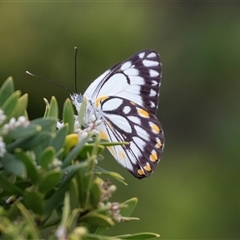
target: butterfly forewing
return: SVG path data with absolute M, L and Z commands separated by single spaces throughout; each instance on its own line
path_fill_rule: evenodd
M 158 105 L 159 89 L 161 81 L 161 73 L 162 63 L 161 65 L 159 54 L 154 51 L 150 50 L 146 50 L 138 53 L 134 55 L 125 61 L 121 63 L 117 64 L 110 69 L 105 72 L 91 84 L 84 94 L 89 99 L 95 100 L 99 97 L 104 96 L 118 96 L 129 100 L 134 102 L 139 105 L 145 108 L 151 113 L 156 114 L 157 107 Z

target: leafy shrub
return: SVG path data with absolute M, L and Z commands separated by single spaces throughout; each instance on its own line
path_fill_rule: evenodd
M 138 220 L 138 218 L 130 217 L 137 203 L 137 199 L 133 198 L 121 203 L 111 201 L 111 196 L 116 190 L 116 186 L 111 183 L 109 179 L 113 179 L 125 183 L 123 178 L 119 174 L 102 169 L 96 164 L 104 147 L 114 145 L 90 134 L 79 140 L 79 135 L 74 133 L 74 113 L 72 105 L 69 99 L 65 100 L 63 111 L 63 125 L 57 130 L 58 118 L 58 105 L 56 100 L 53 96 L 50 103 L 46 100 L 46 110 L 43 118 L 28 120 L 26 108 L 28 99 L 27 94 L 21 95 L 21 91 L 15 91 L 12 78 L 8 78 L 0 89 L 0 239 L 43 239 L 43 229 L 49 229 L 49 239 L 146 239 L 160 236 L 153 233 L 128 234 L 119 236 L 107 236 L 110 230 L 118 224 L 133 220 Z

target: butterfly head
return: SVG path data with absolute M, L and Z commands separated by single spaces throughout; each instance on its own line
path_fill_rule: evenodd
M 83 101 L 83 97 L 84 98 L 82 94 L 72 93 L 74 94 L 70 94 L 70 99 L 71 97 L 72 102 L 75 107 L 78 113 L 80 111 L 81 105 Z

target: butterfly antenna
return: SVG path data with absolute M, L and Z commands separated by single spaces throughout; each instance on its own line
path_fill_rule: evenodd
M 41 77 L 32 73 L 28 71 L 26 71 L 27 74 L 34 77 L 38 78 L 42 80 L 45 80 L 47 82 L 52 83 L 50 84 L 56 85 L 67 90 L 72 93 L 73 91 L 70 89 L 60 84 L 47 79 L 43 77 Z
M 78 93 L 77 86 L 77 47 L 74 47 L 74 51 L 75 63 L 75 67 L 74 65 L 75 71 L 75 89 L 76 93 Z

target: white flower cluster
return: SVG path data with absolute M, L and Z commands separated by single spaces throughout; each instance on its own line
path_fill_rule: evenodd
M 4 134 L 8 133 L 9 131 L 13 130 L 18 127 L 22 126 L 23 127 L 27 127 L 29 124 L 29 120 L 24 116 L 20 116 L 17 120 L 14 117 L 9 120 L 9 123 L 5 124 L 2 129 Z
M 3 157 L 6 152 L 6 146 L 3 140 L 3 138 L 4 137 L 0 136 L 0 157 Z M 2 109 L 0 109 L 0 125 L 2 125 L 6 119 L 6 115 L 4 115 L 4 113 Z
M 83 129 L 80 128 L 80 126 L 79 122 L 77 118 L 75 118 L 74 128 L 74 132 L 78 134 L 79 135 L 79 139 L 83 139 L 87 137 L 90 133 L 94 135 L 99 135 L 99 130 L 98 132 L 97 128 L 102 122 L 102 120 L 98 119 L 100 120 L 94 120 L 94 117 L 88 125 L 89 126 Z
M 62 160 L 61 162 L 58 158 L 54 158 L 52 162 L 49 166 L 49 169 L 60 169 L 62 164 Z
M 117 188 L 116 189 L 116 185 L 109 185 L 112 183 L 108 180 L 107 180 L 103 182 L 101 186 L 102 193 L 101 198 L 101 200 L 102 202 L 107 200 L 112 197 L 112 193 L 114 193 L 115 192 Z
M 116 191 L 117 187 L 115 185 L 111 185 L 111 181 L 107 180 L 102 183 L 101 188 L 102 191 L 101 200 L 99 203 L 99 207 L 105 208 L 109 209 L 109 214 L 111 215 L 112 219 L 118 222 L 120 222 L 124 219 L 123 218 L 120 213 L 120 207 L 118 202 L 111 202 L 107 201 L 112 197 L 112 193 Z
M 7 134 L 12 130 L 13 130 L 18 127 L 22 126 L 25 127 L 29 125 L 29 120 L 24 116 L 20 116 L 16 121 L 16 118 L 11 118 L 8 123 L 5 123 L 5 121 L 7 117 L 2 109 L 0 109 L 0 126 L 2 125 L 2 127 L 0 127 L 0 153 L 0 157 L 3 157 L 6 152 L 6 145 L 4 141 L 3 136 Z
M 89 120 L 91 121 L 88 126 L 89 127 L 87 127 L 83 129 L 80 128 L 80 125 L 78 120 L 78 116 L 75 115 L 74 118 L 75 118 L 74 125 L 74 133 L 78 134 L 79 138 L 80 141 L 86 138 L 90 133 L 94 135 L 99 135 L 99 130 L 98 132 L 97 128 L 102 122 L 102 120 L 100 119 L 96 120 L 96 117 L 94 116 Z M 57 124 L 57 129 L 61 129 L 64 125 L 64 122 L 62 121 L 58 121 Z
M 110 216 L 111 214 L 112 219 L 116 221 L 116 222 L 120 222 L 124 221 L 124 219 L 120 213 L 120 206 L 118 202 L 109 202 L 105 203 L 101 202 L 99 203 L 99 207 L 103 208 L 108 209 Z

